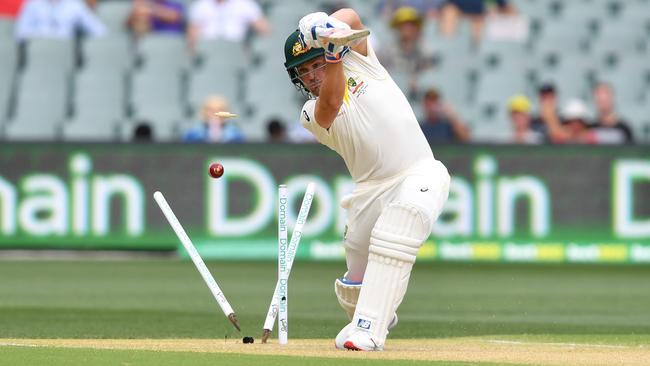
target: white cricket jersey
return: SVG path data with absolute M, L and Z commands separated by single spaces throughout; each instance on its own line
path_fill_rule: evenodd
M 344 72 L 347 85 L 344 101 L 337 116 L 329 129 L 322 128 L 315 120 L 315 110 L 316 100 L 309 100 L 304 104 L 300 119 L 303 126 L 314 134 L 318 141 L 335 151 L 343 158 L 353 179 L 357 183 L 381 180 L 398 175 L 417 162 L 427 159 L 433 159 L 433 154 L 407 99 L 378 60 L 369 43 L 367 57 L 352 51 L 343 59 Z

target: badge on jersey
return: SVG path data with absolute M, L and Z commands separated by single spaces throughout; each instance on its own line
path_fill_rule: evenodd
M 311 121 L 309 116 L 306 110 L 303 110 L 303 114 L 305 118 L 308 121 L 306 122 L 310 122 Z
M 347 80 L 347 84 L 348 90 L 349 93 L 358 97 L 363 94 L 364 94 L 366 89 L 368 85 L 363 80 L 362 81 L 358 75 L 352 75 L 354 76 L 350 76 Z

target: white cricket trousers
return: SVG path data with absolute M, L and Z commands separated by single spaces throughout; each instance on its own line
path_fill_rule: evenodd
M 347 266 L 348 271 L 346 277 L 349 281 L 362 282 L 368 260 L 368 251 L 372 229 L 384 208 L 394 201 L 406 202 L 421 208 L 423 213 L 429 215 L 431 225 L 438 218 L 448 197 L 450 181 L 450 176 L 445 166 L 436 159 L 428 159 L 417 163 L 399 176 L 389 178 L 380 182 L 371 182 L 358 184 L 352 194 L 343 199 L 341 205 L 348 210 L 348 217 L 344 240 Z

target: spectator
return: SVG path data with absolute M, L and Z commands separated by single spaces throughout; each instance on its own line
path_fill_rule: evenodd
M 380 48 L 378 53 L 378 57 L 383 66 L 392 73 L 400 73 L 408 75 L 409 86 L 412 90 L 416 90 L 416 81 L 419 73 L 424 70 L 434 65 L 434 59 L 433 52 L 427 48 L 421 37 L 422 24 L 424 20 L 422 16 L 415 8 L 409 7 L 401 7 L 393 15 L 390 25 L 395 30 L 397 37 L 397 42 L 388 43 Z
M 25 0 L 2 0 L 0 3 L 0 19 L 5 18 L 11 19 L 15 19 L 19 13 L 21 7 L 24 1 Z
M 537 90 L 538 101 L 540 108 L 539 114 L 532 116 L 530 125 L 532 130 L 537 131 L 545 135 L 549 134 L 548 133 L 547 128 L 543 118 L 542 119 L 541 111 L 544 105 L 546 109 L 552 108 L 557 115 L 557 94 L 556 89 L 554 83 L 546 82 L 541 84 Z
M 531 125 L 532 130 L 536 131 L 546 136 L 546 139 L 552 143 L 562 143 L 567 142 L 570 138 L 569 131 L 566 130 L 559 116 L 558 107 L 558 101 L 557 92 L 554 84 L 546 82 L 541 85 L 538 90 L 539 115 L 533 118 Z
M 127 26 L 136 38 L 140 38 L 150 32 L 159 33 L 184 34 L 184 9 L 183 4 L 173 0 L 134 0 L 132 8 L 127 21 Z
M 194 50 L 198 40 L 213 40 L 220 39 L 238 42 L 242 42 L 251 26 L 257 33 L 266 34 L 270 32 L 270 26 L 258 4 L 252 0 L 198 0 L 191 5 L 189 13 L 188 41 L 191 49 Z
M 448 0 L 441 10 L 440 18 L 441 24 L 441 31 L 444 35 L 449 37 L 455 35 L 460 17 L 468 17 L 471 23 L 471 31 L 472 39 L 477 43 L 480 41 L 485 14 L 485 7 L 484 0 Z
M 594 135 L 589 128 L 589 112 L 584 102 L 578 99 L 572 99 L 566 103 L 562 110 L 563 126 L 568 135 L 563 142 L 576 144 L 595 143 Z
M 468 128 L 460 119 L 451 106 L 443 102 L 441 97 L 437 90 L 433 89 L 429 89 L 425 94 L 423 100 L 423 106 L 425 115 L 421 124 L 422 130 L 427 140 L 430 144 L 435 143 L 464 142 L 469 142 L 470 138 L 470 133 Z
M 153 133 L 151 125 L 148 121 L 139 121 L 136 125 L 133 131 L 133 142 L 139 142 L 137 143 L 146 142 L 153 142 Z
M 390 19 L 394 12 L 401 7 L 411 7 L 415 9 L 426 17 L 434 18 L 438 16 L 440 10 L 447 0 L 381 0 L 379 6 L 380 11 L 385 19 Z
M 592 93 L 593 99 L 597 111 L 597 114 L 594 126 L 591 127 L 596 139 L 599 144 L 614 144 L 633 143 L 633 134 L 628 124 L 617 115 L 615 108 L 615 101 L 614 92 L 611 86 L 606 83 L 599 83 L 593 87 Z
M 533 129 L 532 125 L 531 110 L 531 105 L 529 99 L 523 95 L 516 95 L 509 99 L 508 106 L 509 114 L 513 129 L 512 143 L 521 144 L 539 144 L 544 142 L 544 134 L 538 130 Z
M 244 142 L 244 136 L 237 126 L 232 121 L 216 116 L 214 113 L 222 111 L 230 111 L 226 100 L 222 97 L 213 95 L 206 98 L 201 108 L 200 117 L 200 122 L 195 126 L 189 129 L 185 134 L 183 138 L 183 142 L 198 142 L 221 143 L 233 143 Z
M 78 29 L 91 36 L 101 36 L 106 34 L 106 29 L 99 19 L 87 5 L 83 0 L 27 0 L 24 4 L 17 19 L 16 28 L 16 38 L 20 41 L 36 38 L 49 38 L 72 39 Z
M 278 119 L 274 118 L 268 122 L 267 126 L 268 138 L 268 142 L 275 143 L 284 143 L 288 142 L 287 134 L 285 125 Z

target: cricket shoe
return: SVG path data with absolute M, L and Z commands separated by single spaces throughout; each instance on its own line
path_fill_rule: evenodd
M 340 350 L 349 349 L 345 347 L 345 342 L 354 331 L 357 327 L 352 323 L 348 323 L 339 333 L 335 339 L 335 347 Z M 395 313 L 393 318 L 388 326 L 388 330 L 393 329 L 398 323 L 398 317 L 396 313 Z
M 374 340 L 370 333 L 364 330 L 355 330 L 347 339 L 344 343 L 344 348 L 348 350 L 359 351 L 382 351 L 384 346 L 383 343 L 379 343 Z

